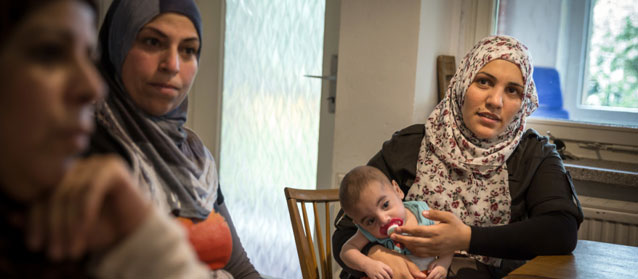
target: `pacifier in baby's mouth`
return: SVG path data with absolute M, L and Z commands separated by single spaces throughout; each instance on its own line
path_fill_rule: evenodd
M 400 218 L 393 218 L 386 224 L 380 228 L 380 234 L 384 235 L 389 237 L 398 227 L 403 225 L 403 220 Z

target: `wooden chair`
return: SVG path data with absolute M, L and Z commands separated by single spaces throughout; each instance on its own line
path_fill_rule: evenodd
M 310 279 L 320 278 L 319 269 L 318 264 L 321 268 L 321 278 L 332 278 L 331 227 L 332 220 L 330 212 L 330 204 L 339 201 L 338 194 L 338 189 L 316 190 L 309 190 L 295 189 L 286 187 L 284 190 L 289 211 L 303 278 Z M 319 261 L 318 262 L 310 224 L 306 207 L 306 203 L 312 204 L 316 232 Z M 322 204 L 325 209 L 325 221 L 321 223 L 317 204 Z M 302 224 L 299 210 L 300 206 L 303 218 L 303 224 Z M 322 226 L 325 239 L 325 247 L 322 236 Z

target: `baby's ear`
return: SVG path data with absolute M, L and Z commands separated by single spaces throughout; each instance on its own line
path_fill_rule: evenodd
M 401 199 L 403 199 L 405 195 L 404 194 L 397 182 L 394 180 L 391 181 L 394 190 L 400 198 Z

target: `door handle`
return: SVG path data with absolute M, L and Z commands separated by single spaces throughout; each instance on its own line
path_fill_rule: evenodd
M 332 55 L 331 60 L 331 64 L 330 75 L 326 76 L 316 75 L 304 75 L 304 77 L 315 78 L 326 80 L 330 81 L 328 92 L 329 97 L 325 98 L 328 100 L 328 109 L 329 113 L 335 113 L 336 107 L 336 89 L 337 75 L 338 55 Z
M 304 77 L 315 78 L 317 78 L 331 81 L 336 80 L 336 76 L 335 75 L 325 76 L 309 75 L 304 75 Z

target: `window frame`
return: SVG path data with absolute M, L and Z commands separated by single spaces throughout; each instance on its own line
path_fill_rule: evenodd
M 586 113 L 590 114 L 595 113 L 592 117 L 609 119 L 610 111 L 581 106 L 579 109 L 580 99 L 584 93 L 585 66 L 588 61 L 586 56 L 589 46 L 589 33 L 591 13 L 593 4 L 593 0 L 561 0 L 561 14 L 556 66 L 562 81 L 562 86 L 564 108 L 573 116 L 574 110 L 578 114 Z M 569 152 L 581 158 L 598 159 L 612 161 L 634 163 L 638 162 L 638 155 L 604 150 L 593 150 L 583 147 L 584 143 L 591 142 L 638 147 L 638 113 L 631 113 L 613 112 L 624 119 L 634 119 L 633 125 L 624 125 L 604 124 L 574 120 L 554 119 L 535 117 L 528 118 L 526 128 L 534 129 L 543 135 L 549 136 L 547 132 L 551 132 L 551 136 L 563 140 Z M 497 34 L 498 17 L 500 4 L 500 0 L 494 0 L 491 27 L 491 34 Z
M 603 126 L 607 125 L 634 128 L 638 128 L 638 110 L 585 105 L 581 103 L 586 90 L 585 83 L 588 76 L 587 69 L 589 57 L 591 21 L 594 1 L 590 0 L 566 0 L 562 2 L 561 25 L 558 53 L 564 59 L 558 62 L 557 68 L 563 79 L 563 100 L 565 108 L 570 114 L 570 121 L 579 122 L 592 122 Z M 600 124 L 601 120 L 611 124 Z

